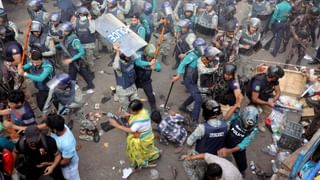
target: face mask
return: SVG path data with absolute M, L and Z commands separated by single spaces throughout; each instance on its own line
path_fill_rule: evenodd
M 86 21 L 87 19 L 87 17 L 85 16 L 80 16 L 80 21 Z

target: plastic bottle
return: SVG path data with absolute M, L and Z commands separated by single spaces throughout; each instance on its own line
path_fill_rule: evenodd
M 158 179 L 159 177 L 159 172 L 155 169 L 151 169 L 150 171 L 151 179 L 154 180 Z
M 278 170 L 275 160 L 271 160 L 272 168 L 273 172 L 276 173 L 278 172 Z

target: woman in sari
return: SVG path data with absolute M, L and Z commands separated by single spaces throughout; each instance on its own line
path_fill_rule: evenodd
M 116 120 L 112 119 L 109 120 L 111 125 L 123 131 L 128 133 L 127 142 L 127 154 L 132 166 L 136 168 L 151 167 L 157 166 L 154 164 L 149 164 L 150 161 L 154 161 L 160 157 L 159 149 L 154 145 L 154 135 L 152 131 L 151 122 L 150 117 L 148 111 L 143 108 L 143 103 L 139 100 L 132 100 L 129 105 L 129 119 L 128 121 L 129 127 L 123 126 L 119 124 Z

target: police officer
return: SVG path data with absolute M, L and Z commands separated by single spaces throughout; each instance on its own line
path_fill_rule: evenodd
M 284 70 L 279 66 L 271 65 L 273 66 L 269 66 L 266 73 L 257 74 L 257 75 L 253 77 L 249 83 L 249 86 L 247 90 L 247 96 L 252 104 L 259 106 L 262 110 L 260 121 L 258 124 L 258 127 L 261 132 L 265 132 L 264 123 L 265 118 L 267 118 L 270 114 L 271 113 L 275 103 L 281 95 L 281 91 L 279 85 L 279 79 L 283 77 L 284 75 Z
M 241 104 L 242 100 L 243 100 L 243 96 L 241 92 L 240 85 L 236 77 L 237 66 L 233 64 L 225 64 L 223 67 L 223 78 L 218 82 L 216 87 L 219 89 L 215 92 L 219 92 L 215 95 L 215 100 L 220 103 L 224 105 L 226 105 L 233 106 L 237 104 Z
M 241 37 L 239 41 L 239 54 L 247 56 L 253 55 L 252 54 L 255 49 L 254 48 L 260 40 L 261 36 L 260 30 L 261 24 L 261 23 L 260 19 L 256 18 L 250 18 L 250 19 L 247 26 L 246 25 L 242 31 L 241 36 Z
M 124 14 L 123 11 L 120 10 L 117 4 L 117 0 L 104 0 L 103 5 L 102 3 L 101 9 L 105 9 L 104 12 L 105 13 L 110 13 L 119 19 L 119 20 L 124 22 L 125 20 Z
M 155 14 L 153 23 L 155 27 L 155 31 L 154 36 L 157 39 L 159 39 L 163 28 L 164 28 L 164 32 L 163 39 L 161 46 L 160 53 L 161 58 L 160 59 L 165 65 L 169 65 L 168 59 L 167 58 L 171 49 L 170 44 L 171 39 L 174 32 L 174 25 L 173 12 L 170 1 L 165 1 L 162 5 L 162 9 Z
M 78 37 L 79 37 L 80 41 L 83 46 L 85 50 L 85 59 L 92 69 L 94 65 L 94 61 L 95 61 L 97 57 L 94 52 L 95 51 L 96 33 L 95 35 L 96 30 L 94 21 L 91 18 L 91 16 L 89 10 L 85 7 L 81 7 L 76 11 L 77 17 L 77 18 L 75 22 L 75 32 Z
M 6 10 L 2 8 L 0 8 L 0 26 L 7 26 L 14 30 L 15 34 L 15 39 L 18 39 L 19 34 L 19 30 L 16 24 L 8 19 Z
M 232 154 L 235 160 L 237 166 L 240 172 L 244 174 L 247 167 L 246 149 L 251 143 L 255 138 L 258 132 L 257 124 L 259 117 L 259 111 L 254 105 L 250 105 L 246 107 L 245 106 L 244 110 L 239 113 L 235 112 L 233 116 L 229 119 L 230 123 L 228 132 L 226 136 L 224 148 L 223 148 L 218 151 L 218 155 L 223 157 L 227 157 Z
M 178 23 L 178 38 L 176 42 L 175 51 L 175 57 L 176 63 L 172 68 L 172 69 L 176 69 L 179 65 L 180 61 L 183 59 L 187 52 L 193 49 L 192 44 L 196 38 L 196 35 L 190 30 L 192 25 L 192 22 L 188 19 L 180 19 Z
M 57 5 L 58 7 L 61 11 L 61 22 L 66 22 L 71 21 L 72 16 L 74 15 L 76 11 L 76 7 L 72 0 L 55 0 L 57 1 Z
M 198 72 L 198 77 L 197 84 L 203 100 L 208 100 L 206 99 L 212 98 L 213 89 L 215 81 L 214 76 L 216 75 L 214 75 L 218 69 L 219 65 L 219 56 L 221 53 L 221 51 L 215 47 L 209 46 L 205 49 L 204 54 L 204 56 L 201 56 L 198 60 L 197 68 Z
M 228 125 L 222 116 L 220 105 L 216 101 L 212 100 L 206 100 L 202 105 L 202 110 L 203 110 L 202 114 L 205 120 L 205 124 L 199 124 L 197 127 L 187 139 L 187 145 L 191 146 L 195 144 L 195 148 L 192 153 L 193 154 L 209 153 L 212 154 L 217 155 L 218 150 L 222 148 L 224 144 L 228 129 Z M 190 179 L 203 179 L 206 165 L 205 161 L 184 161 L 183 164 L 189 178 Z M 194 171 L 194 167 L 196 167 L 197 171 Z
M 138 35 L 144 40 L 146 39 L 146 30 L 144 26 L 140 23 L 140 20 L 139 13 L 136 13 L 132 15 L 131 18 L 130 24 L 129 28 Z
M 61 41 L 62 37 L 62 32 L 60 30 L 61 20 L 61 16 L 60 12 L 54 12 L 50 14 L 49 19 L 49 27 L 48 36 L 49 36 L 53 39 L 55 44 L 59 43 Z
M 177 70 L 177 75 L 173 77 L 172 82 L 174 82 L 179 80 L 182 75 L 183 77 L 183 81 L 185 86 L 189 91 L 191 95 L 186 99 L 179 109 L 181 111 L 187 112 L 186 107 L 192 103 L 194 100 L 194 104 L 192 112 L 192 120 L 193 124 L 198 123 L 199 116 L 201 109 L 202 100 L 197 84 L 197 78 L 196 76 L 197 74 L 196 70 L 197 66 L 197 61 L 204 53 L 204 51 L 207 45 L 204 39 L 200 38 L 197 38 L 193 43 L 193 48 L 195 49 L 186 54 L 182 61 L 181 62 Z
M 195 28 L 196 18 L 197 5 L 193 2 L 189 0 L 183 0 L 185 1 L 179 0 L 177 4 L 175 9 L 174 10 L 175 20 L 178 21 L 181 19 L 187 19 L 191 20 L 193 26 L 191 27 L 194 28 Z
M 229 24 L 235 24 L 237 28 L 239 25 L 238 19 L 235 16 L 236 12 L 236 8 L 235 5 L 228 5 L 230 6 L 226 6 L 219 15 L 219 21 L 218 19 L 219 24 L 218 25 L 220 30 L 227 31 L 228 27 L 227 27 L 229 22 Z
M 63 33 L 63 37 L 64 35 L 62 42 L 60 42 L 60 46 L 64 46 L 65 48 L 66 49 L 62 48 L 63 52 L 67 58 L 67 59 L 63 60 L 64 65 L 69 65 L 69 74 L 72 80 L 76 80 L 77 73 L 79 73 L 83 78 L 86 81 L 87 85 L 83 90 L 86 90 L 87 94 L 94 93 L 94 87 L 92 74 L 89 69 L 88 67 L 82 59 L 85 53 L 85 51 L 79 39 L 73 31 L 73 26 L 71 22 L 66 22 L 61 25 L 61 30 Z
M 261 22 L 261 32 L 262 34 L 267 31 L 268 26 L 268 22 L 271 16 L 272 12 L 273 11 L 272 6 L 270 2 L 265 0 L 254 0 L 252 3 L 251 10 L 248 16 L 252 18 L 252 17 L 257 18 L 259 18 Z
M 47 87 L 46 83 L 52 78 L 54 74 L 54 69 L 52 65 L 49 60 L 45 59 L 43 59 L 42 53 L 39 49 L 35 48 L 30 50 L 31 56 L 30 54 L 31 59 L 28 63 L 22 66 L 21 63 L 18 67 L 18 71 L 19 75 L 23 76 L 33 81 L 35 86 L 36 87 L 38 91 L 36 95 L 37 104 L 39 109 L 42 111 L 49 91 L 48 85 Z
M 96 129 L 96 128 L 92 121 L 88 120 L 85 116 L 83 110 L 83 106 L 85 103 L 81 91 L 75 81 L 71 79 L 68 73 L 62 73 L 57 75 L 51 80 L 47 83 L 50 89 L 45 105 L 42 111 L 43 115 L 46 116 L 49 114 L 49 109 L 52 104 L 54 104 L 57 110 L 57 114 L 62 115 L 69 115 L 65 113 L 74 113 L 76 120 L 80 122 L 80 132 L 79 139 L 90 141 L 94 140 L 93 139 L 93 133 L 89 133 Z
M 275 36 L 275 45 L 271 54 L 272 54 L 273 57 L 276 57 L 277 54 L 281 45 L 281 43 L 283 36 L 285 30 L 286 32 L 286 23 L 288 19 L 288 17 L 291 12 L 292 7 L 290 3 L 290 0 L 285 0 L 278 4 L 277 4 L 272 16 L 269 24 L 269 28 L 271 29 Z
M 217 30 L 218 22 L 218 16 L 214 9 L 215 4 L 216 6 L 216 1 L 214 0 L 205 0 L 204 2 L 206 7 L 205 11 L 199 14 L 196 26 L 197 32 L 202 33 L 200 34 L 214 36 Z
M 312 42 L 311 33 L 311 24 L 314 22 L 310 20 L 312 16 L 309 12 L 308 14 L 303 14 L 298 16 L 291 22 L 290 29 L 292 33 L 294 38 L 293 39 L 289 53 L 285 62 L 287 64 L 291 63 L 296 53 L 298 53 L 298 58 L 295 64 L 295 65 L 299 66 L 296 68 L 300 69 L 300 67 L 301 61 L 305 55 L 305 48 L 310 46 Z
M 131 101 L 135 99 L 139 99 L 137 89 L 135 83 L 136 78 L 136 74 L 134 66 L 134 62 L 129 58 L 131 57 L 126 57 L 124 54 L 120 53 L 120 46 L 118 45 L 114 45 L 114 49 L 116 53 L 113 64 L 112 66 L 115 72 L 116 84 L 117 84 L 116 89 L 116 94 L 119 100 L 122 109 L 126 111 L 128 110 L 128 106 Z
M 49 13 L 46 12 L 43 6 L 43 2 L 40 0 L 31 0 L 30 2 L 29 0 L 27 11 L 28 9 L 28 12 L 32 21 L 37 21 L 41 23 L 43 30 L 44 33 L 47 33 L 48 29 L 49 19 Z
M 161 70 L 161 66 L 159 62 L 155 59 L 154 58 L 156 51 L 156 47 L 152 44 L 150 44 L 145 47 L 144 52 L 144 53 L 139 55 L 134 61 L 135 65 L 136 77 L 135 83 L 136 83 L 137 88 L 142 88 L 144 91 L 148 99 L 148 101 L 152 111 L 157 109 L 156 103 L 156 100 L 153 91 L 151 75 L 153 70 L 160 72 Z
M 22 55 L 23 53 L 23 49 L 20 43 L 15 39 L 15 35 L 14 30 L 9 27 L 4 26 L 0 26 L 0 40 L 3 45 L 1 48 L 2 53 L 1 54 L 1 58 L 4 60 L 0 62 L 1 68 L 1 82 L 9 87 L 9 89 L 14 90 L 18 89 L 22 86 L 23 79 L 18 73 L 17 67 L 21 62 Z
M 146 34 L 145 41 L 148 42 L 150 41 L 151 37 L 152 34 L 154 29 L 153 20 L 152 8 L 152 4 L 148 2 L 145 2 L 144 5 L 143 12 L 140 17 L 140 21 L 144 28 L 145 28 Z
M 233 62 L 238 59 L 239 44 L 239 40 L 241 36 L 241 33 L 235 29 L 237 29 L 237 24 L 233 21 L 228 21 L 225 26 L 225 31 L 222 31 L 217 34 L 212 40 L 213 46 L 219 49 L 223 52 L 223 57 L 222 55 L 221 61 L 222 63 L 229 62 Z
M 40 49 L 43 57 L 52 62 L 53 62 L 53 57 L 54 57 L 56 53 L 56 49 L 54 41 L 49 35 L 48 37 L 48 33 L 44 32 L 43 33 L 43 28 L 40 22 L 36 21 L 32 21 L 31 29 L 30 31 L 31 33 L 29 39 L 29 45 L 32 49 L 32 47 L 36 47 Z

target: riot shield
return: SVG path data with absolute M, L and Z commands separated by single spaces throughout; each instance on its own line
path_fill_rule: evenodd
M 96 24 L 96 29 L 99 34 L 105 38 L 108 42 L 112 44 L 119 43 L 120 45 L 120 51 L 126 55 L 128 57 L 130 57 L 135 54 L 136 51 L 147 45 L 147 43 L 128 27 L 119 20 L 114 16 L 112 14 L 108 13 L 109 14 L 104 14 L 98 18 L 97 18 L 95 22 Z

